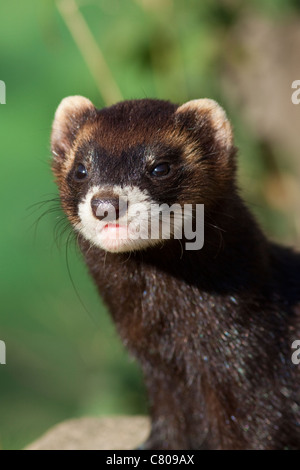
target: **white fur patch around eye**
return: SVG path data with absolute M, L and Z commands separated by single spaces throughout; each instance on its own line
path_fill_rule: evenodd
M 72 148 L 68 154 L 67 154 L 62 166 L 62 170 L 66 175 L 72 169 L 74 162 L 75 158 L 75 154 L 73 149 Z
M 156 156 L 152 153 L 148 153 L 145 155 L 145 159 L 148 165 L 151 166 L 155 164 L 157 160 Z

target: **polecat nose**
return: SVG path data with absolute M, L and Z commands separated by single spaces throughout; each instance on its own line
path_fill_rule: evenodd
M 92 198 L 91 202 L 91 206 L 93 214 L 97 219 L 102 220 L 104 219 L 108 221 L 117 220 L 125 213 L 127 209 L 127 205 L 126 201 L 124 201 L 118 198 L 103 199 L 97 198 Z

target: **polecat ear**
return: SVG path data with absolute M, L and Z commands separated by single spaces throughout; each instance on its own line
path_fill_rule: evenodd
M 196 99 L 187 102 L 182 105 L 177 109 L 176 113 L 193 113 L 197 122 L 198 122 L 200 126 L 204 118 L 208 118 L 213 129 L 215 138 L 218 142 L 220 144 L 229 150 L 233 144 L 233 137 L 231 125 L 227 118 L 226 114 L 222 107 L 215 101 L 211 99 Z
M 84 97 L 80 96 L 70 96 L 63 99 L 59 105 L 56 111 L 52 127 L 51 142 L 51 149 L 55 159 L 63 159 L 68 151 L 69 151 L 75 138 L 79 128 L 86 120 L 90 116 L 95 115 L 96 110 L 91 101 Z

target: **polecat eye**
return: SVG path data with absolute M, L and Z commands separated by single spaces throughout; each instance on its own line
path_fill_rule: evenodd
M 158 177 L 162 176 L 166 176 L 169 173 L 170 169 L 170 165 L 167 163 L 162 163 L 158 165 L 152 170 L 151 175 Z
M 79 164 L 76 169 L 74 175 L 75 180 L 80 180 L 80 181 L 86 178 L 88 174 L 87 170 L 83 164 Z

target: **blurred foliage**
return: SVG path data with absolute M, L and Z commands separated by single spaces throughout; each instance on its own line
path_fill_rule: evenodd
M 0 107 L 1 162 L 4 176 L 0 185 L 1 199 L 1 299 L 0 338 L 7 344 L 7 366 L 0 366 L 0 446 L 6 449 L 21 448 L 57 422 L 71 417 L 120 413 L 145 413 L 147 408 L 140 371 L 123 349 L 108 315 L 99 299 L 74 246 L 70 243 L 66 262 L 66 245 L 68 234 L 55 244 L 55 225 L 61 216 L 60 212 L 50 210 L 36 225 L 35 220 L 56 204 L 49 202 L 42 206 L 31 206 L 37 202 L 50 200 L 57 195 L 50 168 L 49 135 L 55 108 L 64 96 L 78 94 L 88 96 L 99 108 L 109 101 L 99 91 L 99 87 L 91 69 L 80 52 L 54 1 L 11 1 L 0 4 L 0 79 L 5 81 L 7 88 L 7 104 Z M 178 102 L 205 96 L 217 99 L 227 110 L 234 124 L 237 142 L 241 149 L 242 181 L 254 181 L 251 191 L 246 192 L 249 202 L 257 207 L 265 223 L 266 231 L 283 240 L 290 225 L 282 223 L 284 216 L 266 205 L 260 189 L 263 176 L 269 169 L 266 148 L 250 134 L 223 89 L 221 83 L 225 55 L 237 53 L 227 47 L 230 34 L 241 14 L 250 9 L 272 18 L 298 14 L 299 2 L 292 0 L 217 1 L 141 0 L 78 0 L 79 11 L 93 36 L 105 62 L 124 98 L 156 97 Z M 81 36 L 78 40 L 85 42 L 87 38 Z M 69 2 L 65 0 L 64 5 L 67 9 Z

